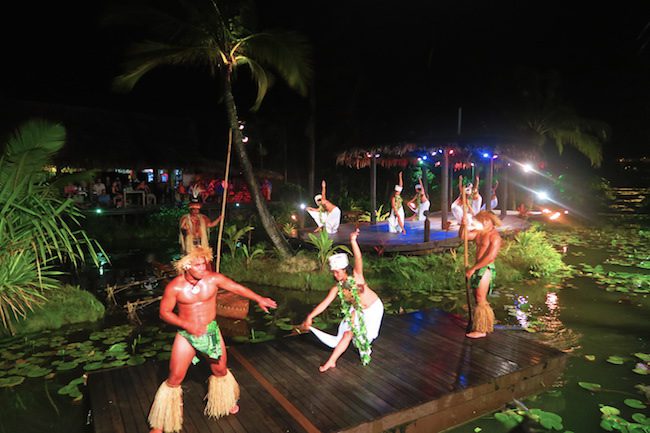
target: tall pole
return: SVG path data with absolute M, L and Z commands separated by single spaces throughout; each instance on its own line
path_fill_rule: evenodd
M 505 165 L 502 165 L 501 174 L 502 172 L 502 181 L 499 190 L 501 197 L 499 201 L 501 208 L 501 217 L 502 219 L 506 217 L 507 213 L 509 197 L 509 169 L 506 163 Z
M 444 146 L 443 151 L 443 156 L 441 170 L 441 229 L 444 230 L 448 227 L 448 220 L 449 198 L 448 191 L 449 193 L 449 148 Z
M 484 201 L 486 205 L 486 210 L 492 211 L 491 203 L 492 187 L 493 180 L 494 160 L 493 155 L 490 155 L 490 159 L 489 168 L 486 178 L 486 195 Z
M 370 181 L 370 196 L 371 218 L 371 224 L 376 224 L 376 160 L 377 158 L 375 154 L 373 153 L 370 158 L 371 158 L 370 168 L 371 172 Z

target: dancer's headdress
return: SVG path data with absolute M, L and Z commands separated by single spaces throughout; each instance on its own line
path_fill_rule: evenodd
M 322 200 L 322 195 L 320 194 L 318 194 L 314 196 L 314 200 L 316 204 L 320 205 L 320 204 Z
M 394 190 L 397 192 L 401 192 L 403 189 L 404 188 L 398 185 L 395 185 Z
M 345 269 L 349 264 L 348 257 L 346 253 L 339 253 L 333 255 L 329 257 L 329 265 L 331 271 Z

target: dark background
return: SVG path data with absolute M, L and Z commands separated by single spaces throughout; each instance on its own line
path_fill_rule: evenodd
M 621 156 L 645 156 L 650 138 L 650 28 L 650 1 L 596 4 L 592 2 L 450 1 L 261 1 L 257 2 L 260 29 L 279 27 L 303 32 L 313 43 L 319 171 L 333 166 L 336 152 L 350 147 L 378 145 L 455 134 L 457 109 L 463 107 L 463 130 L 472 130 L 489 121 L 504 101 L 516 95 L 515 76 L 522 70 L 559 74 L 562 97 L 583 116 L 610 123 L 613 134 L 605 149 L 606 162 Z M 197 139 L 218 158 L 224 156 L 224 107 L 218 104 L 219 86 L 203 72 L 171 67 L 157 70 L 144 77 L 131 94 L 119 95 L 110 92 L 110 80 L 119 73 L 125 47 L 138 36 L 101 24 L 101 18 L 113 2 L 103 1 L 23 2 L 6 10 L 2 36 L 3 60 L 0 98 L 10 102 L 4 109 L 11 112 L 11 101 L 32 101 L 47 104 L 136 113 L 191 120 L 197 125 Z M 241 117 L 250 122 L 252 144 L 263 141 L 266 155 L 263 159 L 251 151 L 255 163 L 282 170 L 278 136 L 287 136 L 289 160 L 301 180 L 306 178 L 307 144 L 305 128 L 309 104 L 279 82 L 271 89 L 258 115 L 246 112 L 253 100 L 252 85 L 243 73 L 235 84 Z M 14 127 L 12 113 L 4 111 L 4 127 Z

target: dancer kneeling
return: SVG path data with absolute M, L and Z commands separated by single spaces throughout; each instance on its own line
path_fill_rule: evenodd
M 160 316 L 164 321 L 180 328 L 173 343 L 169 369 L 169 377 L 161 385 L 156 395 L 148 417 L 152 432 L 177 432 L 181 430 L 183 418 L 181 384 L 191 363 L 198 363 L 197 351 L 206 358 L 211 369 L 205 414 L 211 417 L 217 418 L 238 412 L 239 386 L 231 373 L 227 368 L 227 357 L 225 345 L 216 320 L 216 300 L 218 289 L 224 289 L 257 302 L 261 309 L 268 313 L 268 308 L 276 308 L 276 302 L 272 299 L 259 296 L 254 292 L 219 273 L 208 271 L 207 267 L 212 258 L 212 250 L 198 246 L 174 264 L 179 275 L 170 282 L 165 289 L 160 305 Z M 178 307 L 178 313 L 174 312 L 174 307 Z
M 330 267 L 337 284 L 331 288 L 327 296 L 307 317 L 302 325 L 302 329 L 308 329 L 325 344 L 334 349 L 326 363 L 319 368 L 320 372 L 336 367 L 336 362 L 348 347 L 351 341 L 358 350 L 363 365 L 367 365 L 371 361 L 371 342 L 378 337 L 384 309 L 381 301 L 376 293 L 367 286 L 363 274 L 362 256 L 357 240 L 359 229 L 350 234 L 350 241 L 355 260 L 354 269 L 350 269 L 347 254 L 343 253 L 334 255 L 329 258 Z M 341 302 L 341 310 L 344 317 L 339 326 L 337 336 L 331 335 L 312 327 L 313 319 L 325 310 L 337 296 Z
M 487 300 L 487 295 L 491 293 L 496 273 L 494 262 L 500 249 L 502 241 L 496 229 L 501 223 L 497 216 L 488 211 L 481 211 L 474 218 L 475 222 L 480 224 L 479 228 L 466 231 L 466 224 L 462 224 L 459 232 L 461 238 L 466 235 L 468 240 L 474 240 L 476 244 L 476 263 L 466 270 L 466 275 L 475 294 L 476 305 L 473 314 L 473 329 L 466 336 L 470 338 L 481 338 L 493 331 L 494 321 L 494 314 Z

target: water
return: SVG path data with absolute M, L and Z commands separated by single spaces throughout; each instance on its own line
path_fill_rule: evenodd
M 555 346 L 567 352 L 569 357 L 565 373 L 549 392 L 523 402 L 529 407 L 554 412 L 562 416 L 565 429 L 578 433 L 600 432 L 599 403 L 620 408 L 623 418 L 630 420 L 632 413 L 644 413 L 649 416 L 648 410 L 627 408 L 623 403 L 625 398 L 645 399 L 635 390 L 635 384 L 648 384 L 648 379 L 631 371 L 635 365 L 634 353 L 650 353 L 650 323 L 648 316 L 650 301 L 648 295 L 606 290 L 593 276 L 578 276 L 557 284 L 537 283 L 501 288 L 492 301 L 500 323 L 508 327 L 529 326 L 539 330 L 535 335 L 512 330 Z M 12 388 L 0 388 L 0 433 L 15 433 L 20 432 L 89 433 L 87 398 L 75 402 L 71 397 L 56 393 L 60 388 L 84 373 L 79 367 L 68 371 L 59 371 L 51 378 L 27 378 L 24 383 Z M 48 350 L 53 342 L 55 351 L 78 341 L 86 341 L 92 333 L 126 320 L 122 311 L 91 329 L 79 328 L 9 341 L 0 341 L 0 353 L 8 352 L 22 359 L 38 362 L 36 354 Z M 607 250 L 608 241 L 585 236 L 581 246 L 569 246 L 564 257 L 568 264 L 584 269 L 583 263 L 593 267 L 602 263 L 607 271 L 649 273 L 648 269 L 631 268 L 620 264 L 645 255 L 650 262 L 649 243 L 638 242 L 624 251 L 635 251 L 635 258 L 615 253 L 617 265 L 604 263 L 613 253 Z M 156 357 L 171 340 L 173 329 L 166 327 L 160 329 L 146 324 L 159 324 L 154 307 L 139 312 L 144 325 L 128 339 L 127 353 L 152 354 L 148 359 Z M 281 306 L 274 318 L 289 317 L 288 323 L 299 323 L 308 310 L 324 296 L 324 292 L 311 293 L 280 290 L 269 292 L 265 288 L 264 293 L 276 298 Z M 642 207 L 645 199 L 638 200 L 640 195 L 649 193 L 646 189 L 635 196 L 622 189 L 616 202 L 616 215 L 630 215 L 617 223 L 622 227 L 636 227 L 650 230 L 647 217 L 639 217 L 634 213 Z M 115 260 L 102 277 L 104 282 L 114 282 L 128 272 L 123 270 L 131 265 L 138 270 L 133 278 L 146 279 L 153 275 L 137 267 L 146 260 L 143 253 Z M 287 332 L 252 308 L 252 319 L 233 327 L 230 332 L 248 336 L 251 329 L 283 334 Z M 449 431 L 455 433 L 482 431 L 493 433 L 508 432 L 506 427 L 489 415 Z M 0 358 L 0 379 L 8 377 L 18 361 Z M 593 382 L 613 391 L 591 393 L 578 386 L 577 382 Z M 92 340 L 97 352 L 106 352 L 115 342 L 108 336 L 103 340 Z M 624 357 L 622 366 L 605 361 L 612 355 Z M 57 359 L 58 354 L 42 358 L 41 365 L 47 366 Z M 133 336 L 141 335 L 134 349 Z M 593 361 L 587 360 L 586 355 L 595 356 Z

